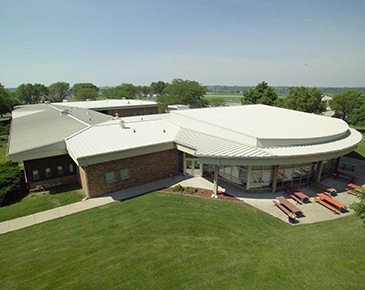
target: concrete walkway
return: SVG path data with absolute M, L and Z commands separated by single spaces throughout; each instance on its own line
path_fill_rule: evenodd
M 190 186 L 197 188 L 213 189 L 213 182 L 201 177 L 175 176 L 169 178 L 116 192 L 103 196 L 89 199 L 60 207 L 3 222 L 0 223 L 0 234 L 6 233 L 27 227 L 36 224 L 55 219 L 72 214 L 114 202 L 128 199 L 154 191 L 179 184 L 185 187 Z M 219 191 L 223 191 L 275 217 L 287 222 L 287 216 L 274 206 L 272 201 L 284 194 L 280 192 L 275 194 L 271 193 L 245 193 L 235 188 L 226 185 L 219 187 Z M 300 224 L 306 224 L 339 218 L 354 213 L 350 208 L 346 213 L 336 214 L 314 201 L 317 191 L 313 189 L 304 187 L 299 189 L 310 197 L 310 203 L 299 205 L 301 204 L 295 204 L 303 211 L 305 216 L 298 219 Z M 348 206 L 355 201 L 357 201 L 357 197 L 344 191 L 348 181 L 340 179 L 328 178 L 321 183 L 323 183 L 338 190 L 339 194 L 335 198 Z M 365 162 L 353 159 L 349 160 L 344 157 L 344 162 L 357 165 L 354 173 L 359 176 L 357 184 L 361 185 L 365 184 Z M 296 203 L 292 199 L 291 202 Z

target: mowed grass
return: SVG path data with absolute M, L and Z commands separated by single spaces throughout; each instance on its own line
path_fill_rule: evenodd
M 85 193 L 80 189 L 70 186 L 66 187 L 61 187 L 57 189 L 62 192 L 58 193 L 36 196 L 29 194 L 20 201 L 7 206 L 0 207 L 0 222 L 31 214 L 38 212 L 43 211 L 65 205 L 80 201 L 85 197 Z
M 208 94 L 204 97 L 208 100 L 211 101 L 216 99 L 219 98 L 225 99 L 227 103 L 239 103 L 240 105 L 241 101 L 242 95 L 238 94 Z
M 365 230 L 359 219 L 354 215 L 327 222 L 308 225 L 292 226 L 243 203 L 236 203 L 155 192 L 128 201 L 118 202 L 6 234 L 0 235 L 0 277 L 2 289 L 225 289 L 362 289 L 365 284 L 365 252 L 362 248 L 365 242 Z

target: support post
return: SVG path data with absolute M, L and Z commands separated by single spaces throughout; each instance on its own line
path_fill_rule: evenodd
M 316 172 L 315 179 L 316 182 L 320 182 L 322 169 L 323 167 L 323 161 L 319 161 L 317 164 L 317 168 Z
M 274 166 L 273 178 L 272 183 L 272 193 L 274 193 L 275 194 L 277 190 L 278 172 L 279 174 L 279 165 L 275 165 L 277 166 Z
M 218 183 L 219 169 L 219 165 L 215 165 L 214 173 L 214 177 L 213 194 L 214 196 L 212 197 L 217 198 L 218 196 Z

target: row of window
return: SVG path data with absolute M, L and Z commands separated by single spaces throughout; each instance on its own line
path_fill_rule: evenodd
M 106 181 L 108 184 L 116 181 L 116 172 L 114 171 L 110 172 L 108 172 L 104 175 L 106 175 Z M 128 169 L 123 169 L 119 171 L 120 176 L 120 180 L 124 180 L 129 178 L 130 176 L 130 170 Z
M 64 170 L 62 165 L 58 165 L 60 166 L 57 166 L 57 173 L 55 176 L 51 168 L 45 168 L 45 174 L 46 178 L 51 178 L 57 176 L 63 176 L 64 174 Z M 34 182 L 40 180 L 40 177 L 39 170 L 33 170 L 32 173 Z M 73 164 L 69 164 L 69 173 L 73 173 L 74 171 L 74 166 Z
M 250 189 L 271 188 L 274 177 L 274 166 L 220 166 L 219 171 L 219 176 L 245 188 L 246 189 Z M 313 163 L 307 163 L 309 164 L 280 165 L 277 176 L 277 186 L 280 187 L 290 186 L 298 184 L 304 184 L 314 178 L 314 175 L 317 169 L 317 164 Z M 336 159 L 331 159 L 333 160 L 324 161 L 321 174 L 323 175 L 327 174 L 333 170 L 336 163 Z M 213 174 L 214 172 L 214 166 L 210 165 L 204 165 L 204 171 Z

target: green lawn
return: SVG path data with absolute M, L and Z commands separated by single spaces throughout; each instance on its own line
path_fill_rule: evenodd
M 0 222 L 3 221 L 27 215 L 61 206 L 79 201 L 81 201 L 85 196 L 84 192 L 80 189 L 76 189 L 72 187 L 62 187 L 57 189 L 62 191 L 61 193 L 49 194 L 41 196 L 31 196 L 30 194 L 25 197 L 19 202 L 6 206 L 0 207 Z
M 365 251 L 361 248 L 365 241 L 365 230 L 359 219 L 354 215 L 331 221 L 309 225 L 292 226 L 244 204 L 155 192 L 128 201 L 115 203 L 9 233 L 0 236 L 0 264 L 2 268 L 0 275 L 1 289 L 191 289 L 362 289 L 365 284 Z
M 213 100 L 217 98 L 221 98 L 225 99 L 227 103 L 241 103 L 241 101 L 242 95 L 238 94 L 209 94 L 204 97 L 210 101 Z

